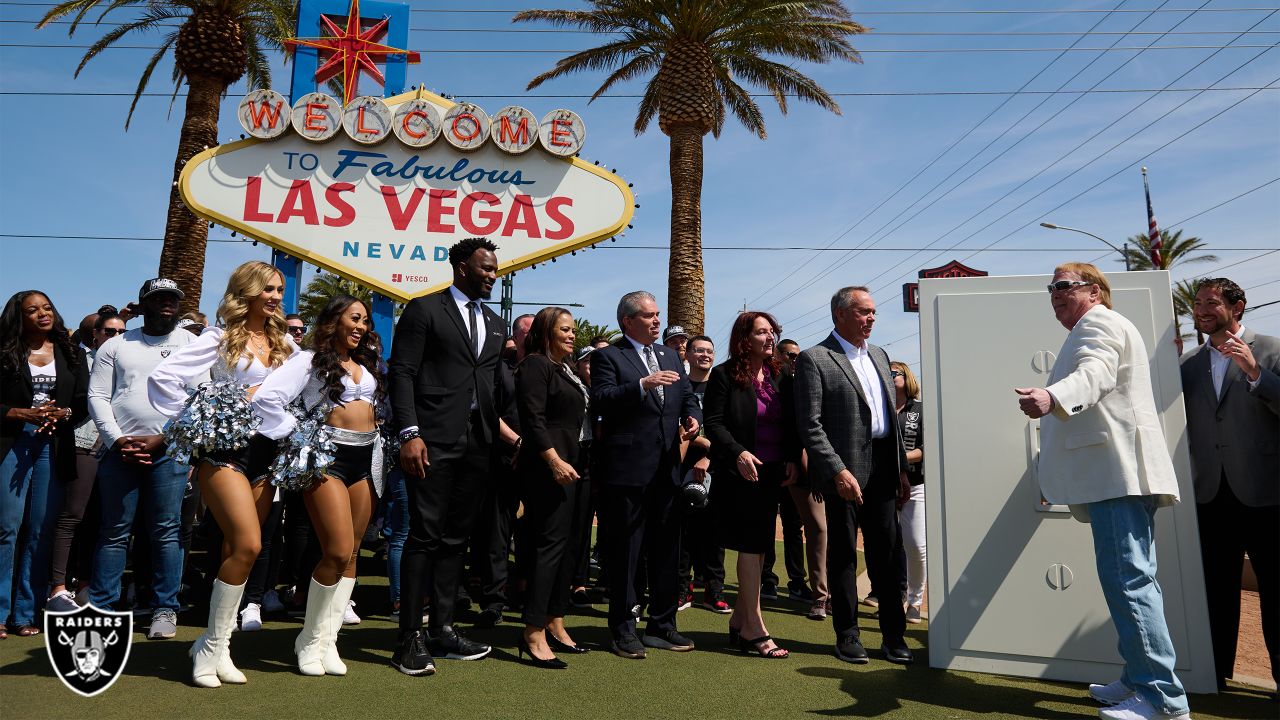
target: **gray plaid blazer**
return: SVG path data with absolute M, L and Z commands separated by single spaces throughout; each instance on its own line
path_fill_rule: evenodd
M 813 490 L 829 494 L 835 492 L 834 478 L 841 470 L 848 469 L 864 491 L 871 478 L 872 462 L 871 413 L 863 388 L 858 381 L 840 344 L 832 334 L 820 343 L 801 353 L 796 364 L 794 391 L 798 432 L 803 446 L 808 451 L 808 479 Z M 889 432 L 898 447 L 898 468 L 891 476 L 896 483 L 899 471 L 907 467 L 905 452 L 894 411 L 894 399 L 888 389 L 893 387 L 888 356 L 882 348 L 869 344 L 868 349 L 883 386 L 874 390 L 884 393 L 889 416 Z

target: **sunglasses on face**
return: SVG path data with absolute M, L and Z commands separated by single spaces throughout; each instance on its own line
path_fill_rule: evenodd
M 891 371 L 891 376 L 896 378 L 897 377 L 905 377 L 904 373 L 900 371 L 896 370 L 892 370 L 894 371 Z
M 287 330 L 290 334 L 294 334 L 299 335 L 305 334 L 306 330 L 306 326 L 289 326 Z
M 1093 283 L 1075 280 L 1061 280 L 1048 284 L 1047 288 L 1050 293 L 1056 293 L 1066 291 L 1076 287 L 1092 285 Z
M 122 329 L 110 328 L 97 328 L 95 331 L 103 334 L 108 337 L 112 337 L 126 331 Z

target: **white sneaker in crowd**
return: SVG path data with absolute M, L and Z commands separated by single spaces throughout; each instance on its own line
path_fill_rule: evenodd
M 1135 694 L 1134 696 L 1119 704 L 1099 709 L 1099 717 L 1103 720 L 1191 720 L 1190 712 L 1185 712 L 1174 715 L 1169 715 L 1158 710 L 1139 694 Z
M 272 589 L 266 592 L 263 597 L 263 601 L 261 605 L 261 611 L 267 613 L 277 613 L 282 612 L 285 608 L 284 604 L 282 603 L 276 590 Z
M 262 629 L 261 605 L 254 603 L 247 603 L 244 609 L 240 611 L 240 630 L 245 631 L 257 631 Z
M 148 631 L 147 639 L 171 639 L 175 637 L 177 632 L 177 613 L 171 609 L 159 609 L 154 611 Z
M 1135 695 L 1135 691 L 1127 686 L 1122 681 L 1118 680 L 1106 685 L 1090 684 L 1088 690 L 1090 696 L 1096 701 L 1109 706 L 1121 703 L 1129 699 Z
M 361 623 L 361 618 L 355 613 L 354 608 L 355 602 L 349 600 L 342 620 L 343 625 L 353 625 Z
M 76 610 L 80 607 L 76 602 L 75 595 L 65 588 L 46 600 L 46 609 L 55 612 L 71 612 Z

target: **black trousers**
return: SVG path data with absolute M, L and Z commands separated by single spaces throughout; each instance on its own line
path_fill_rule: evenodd
M 496 480 L 488 492 L 474 525 L 470 543 L 470 561 L 471 575 L 479 579 L 480 589 L 479 603 L 484 608 L 492 608 L 501 611 L 507 605 L 507 586 L 510 581 L 509 560 L 513 528 L 519 504 L 516 480 L 508 462 L 500 458 L 494 473 Z
M 568 610 L 571 582 L 576 559 L 573 554 L 575 521 L 578 499 L 575 485 L 562 486 L 554 482 L 540 467 L 537 471 L 523 474 L 521 484 L 524 488 L 525 526 L 517 552 L 528 581 L 523 621 L 528 626 L 545 627 L 549 618 L 564 616 Z
M 784 564 L 788 578 L 788 588 L 796 589 L 809 587 L 805 567 L 805 553 L 802 523 L 788 487 L 779 487 L 778 506 L 782 521 L 784 552 Z M 776 546 L 772 542 L 766 551 L 762 573 L 762 585 L 780 586 L 780 579 L 773 569 L 776 559 Z
M 584 462 L 577 468 L 581 479 L 569 488 L 574 497 L 574 519 L 571 540 L 570 553 L 572 560 L 571 587 L 587 587 L 590 583 L 590 560 L 593 520 L 595 512 L 592 487 L 589 470 L 589 463 Z M 582 453 L 586 454 L 588 449 L 584 446 Z
M 635 621 L 631 611 L 640 596 L 635 586 L 642 548 L 645 554 L 649 591 L 649 632 L 662 632 L 675 629 L 678 597 L 677 565 L 679 560 L 680 520 L 675 500 L 676 488 L 667 478 L 669 474 L 660 470 L 655 480 L 643 487 L 607 485 L 600 489 L 601 530 L 608 539 L 606 547 L 610 577 L 609 625 L 614 636 L 635 632 Z
M 1240 621 L 1240 593 L 1244 554 L 1248 553 L 1258 584 L 1263 635 L 1270 661 L 1273 680 L 1280 681 L 1280 564 L 1280 506 L 1247 507 L 1234 495 L 1224 476 L 1213 501 L 1197 505 L 1198 521 L 1214 659 L 1218 679 L 1233 677 Z
M 454 624 L 454 607 L 462 571 L 464 555 L 473 525 L 491 485 L 492 446 L 485 440 L 478 414 L 472 413 L 466 433 L 450 446 L 428 445 L 428 466 L 425 479 L 406 475 L 410 526 L 401 561 L 401 599 L 400 628 L 402 632 L 421 629 L 423 591 L 429 575 L 434 606 L 429 628 L 437 630 Z
M 857 617 L 857 529 L 862 530 L 868 572 L 873 587 L 895 588 L 900 585 L 901 566 L 895 561 L 901 540 L 896 509 L 896 499 L 899 481 L 891 453 L 895 452 L 891 440 L 874 441 L 875 467 L 890 469 L 885 471 L 873 469 L 871 478 L 863 490 L 863 504 L 859 505 L 843 499 L 834 492 L 826 494 L 824 500 L 828 529 L 827 565 L 834 628 L 838 638 L 858 636 Z M 905 610 L 896 597 L 880 598 L 879 625 L 885 641 L 901 641 L 905 632 Z
M 724 563 L 725 551 L 717 535 L 715 523 L 708 507 L 696 510 L 688 508 L 683 511 L 680 556 L 678 575 L 681 590 L 692 587 L 694 579 L 700 579 L 705 590 L 717 593 L 723 592 L 725 575 Z M 686 482 L 692 481 L 692 469 L 686 475 Z

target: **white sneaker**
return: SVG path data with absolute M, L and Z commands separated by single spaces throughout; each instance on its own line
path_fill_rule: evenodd
M 177 632 L 177 612 L 171 609 L 158 609 L 153 612 L 147 635 L 148 639 L 171 639 L 175 637 Z
M 910 606 L 906 612 L 906 622 L 910 624 L 918 624 L 922 623 L 921 611 L 919 607 Z
M 46 609 L 55 612 L 71 612 L 76 610 L 80 607 L 76 602 L 75 595 L 65 589 L 55 594 L 46 600 Z
M 275 613 L 282 612 L 285 608 L 276 590 L 272 589 L 267 591 L 263 597 L 263 601 L 261 605 L 261 611 L 267 613 Z
M 1122 681 L 1118 680 L 1106 685 L 1090 684 L 1088 690 L 1090 696 L 1097 702 L 1110 706 L 1119 704 L 1129 699 L 1135 695 L 1135 691 L 1127 686 Z
M 240 611 L 240 624 L 239 629 L 242 631 L 257 631 L 262 629 L 261 605 L 254 603 L 247 603 L 245 608 Z
M 355 602 L 349 600 L 343 615 L 342 622 L 343 625 L 351 625 L 360 624 L 362 621 L 360 617 L 355 613 L 354 608 Z
M 1140 695 L 1135 693 L 1132 697 L 1114 706 L 1099 709 L 1099 717 L 1103 720 L 1191 720 L 1191 715 L 1187 712 L 1171 715 L 1160 712 Z

